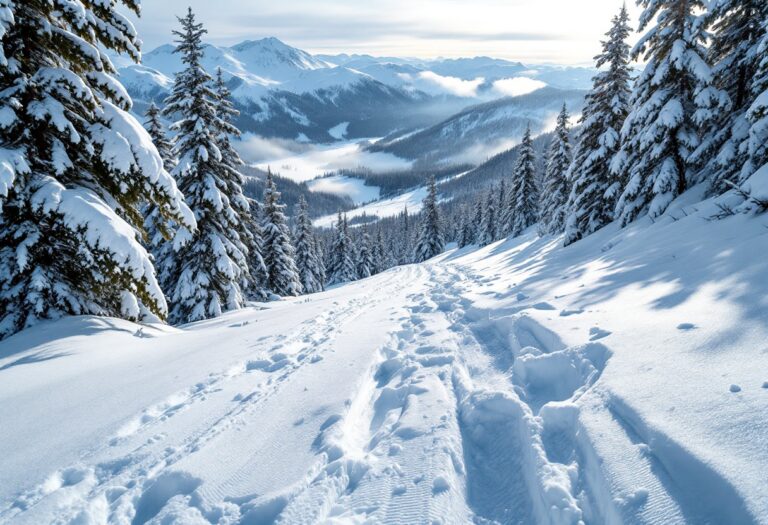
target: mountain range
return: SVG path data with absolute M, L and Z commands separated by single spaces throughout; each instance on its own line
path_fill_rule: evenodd
M 266 38 L 259 40 L 249 40 L 229 47 L 206 45 L 203 66 L 212 74 L 220 67 L 241 113 L 236 125 L 243 131 L 256 133 L 263 136 L 310 142 L 331 142 L 339 140 L 382 136 L 400 131 L 428 128 L 474 105 L 504 97 L 524 95 L 546 86 L 570 90 L 588 88 L 594 69 L 547 65 L 527 65 L 517 62 L 485 57 L 427 60 L 359 55 L 314 55 L 286 44 L 276 38 Z M 146 53 L 141 64 L 119 64 L 119 77 L 135 101 L 135 113 L 142 113 L 150 101 L 161 103 L 171 88 L 174 74 L 183 67 L 173 45 L 166 44 Z

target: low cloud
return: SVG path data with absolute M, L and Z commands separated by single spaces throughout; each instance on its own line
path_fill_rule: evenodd
M 546 86 L 547 84 L 541 81 L 524 77 L 515 77 L 511 78 L 506 78 L 495 81 L 492 88 L 495 93 L 504 96 L 518 96 L 530 93 Z
M 456 77 L 440 75 L 431 71 L 424 71 L 414 75 L 403 73 L 398 75 L 401 79 L 413 88 L 423 91 L 430 94 L 448 94 L 460 97 L 471 98 L 478 96 L 478 90 L 486 80 L 482 77 L 478 77 L 473 80 L 467 80 Z

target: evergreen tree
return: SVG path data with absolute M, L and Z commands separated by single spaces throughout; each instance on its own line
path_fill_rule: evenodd
M 329 264 L 328 269 L 329 273 L 328 280 L 329 285 L 338 284 L 355 280 L 357 270 L 352 255 L 351 238 L 350 240 L 349 235 L 346 217 L 342 218 L 341 212 L 339 210 L 336 226 L 336 235 L 329 256 Z
M 757 94 L 755 100 L 747 113 L 747 119 L 750 126 L 746 143 L 748 160 L 742 169 L 740 193 L 748 198 L 738 207 L 738 211 L 748 213 L 759 213 L 768 209 L 768 162 L 768 34 L 763 37 L 762 44 L 757 48 L 762 59 L 751 84 L 751 91 Z
M 411 244 L 412 234 L 410 222 L 410 216 L 406 205 L 401 215 L 401 232 L 398 250 L 398 258 L 399 264 L 409 264 L 412 260 L 412 255 Z
M 268 170 L 264 193 L 263 205 L 262 229 L 264 237 L 263 254 L 268 276 L 267 280 L 268 288 L 277 295 L 284 296 L 298 296 L 302 291 L 300 279 L 294 258 L 295 251 L 291 241 L 286 219 L 283 211 L 285 207 L 280 201 L 281 194 L 277 191 L 271 171 Z
M 506 229 L 512 236 L 518 236 L 527 228 L 536 222 L 538 211 L 538 190 L 536 182 L 535 153 L 529 125 L 524 135 L 520 148 L 519 153 L 510 184 L 510 188 L 508 218 L 509 222 Z
M 742 170 L 751 175 L 755 168 L 750 164 L 748 111 L 760 93 L 752 81 L 757 77 L 761 59 L 767 55 L 760 50 L 760 45 L 768 30 L 768 3 L 763 0 L 713 0 L 708 15 L 713 30 L 708 57 L 713 67 L 714 85 L 728 95 L 730 110 L 724 111 L 713 120 L 702 144 L 694 154 L 693 160 L 703 166 L 702 178 L 708 178 L 712 193 L 719 194 L 741 180 Z
M 172 172 L 176 166 L 178 161 L 174 153 L 174 144 L 172 140 L 168 138 L 166 131 L 160 119 L 161 112 L 157 106 L 152 102 L 147 110 L 146 115 L 145 127 L 162 160 L 164 168 L 168 173 Z
M 182 30 L 175 30 L 177 46 L 175 52 L 181 54 L 184 69 L 176 75 L 172 92 L 166 100 L 165 114 L 178 118 L 171 128 L 177 131 L 177 139 L 174 151 L 180 160 L 173 173 L 197 220 L 199 230 L 183 245 L 167 251 L 162 267 L 169 273 L 164 278 L 172 305 L 170 319 L 173 323 L 185 323 L 218 316 L 224 311 L 240 308 L 244 303 L 242 283 L 249 278 L 248 249 L 242 236 L 242 218 L 247 202 L 241 191 L 242 177 L 227 164 L 219 146 L 219 133 L 227 125 L 217 114 L 218 98 L 211 86 L 212 79 L 201 65 L 203 50 L 202 37 L 206 32 L 189 8 L 187 15 L 179 20 Z
M 138 12 L 137 1 L 84 2 L 16 1 L 0 1 L 0 162 L 3 168 L 0 172 L 0 339 L 44 319 L 86 314 L 119 317 L 136 321 L 163 318 L 168 310 L 150 258 L 137 237 L 143 234 L 143 209 L 155 205 L 159 215 L 192 230 L 196 223 L 145 130 L 128 112 L 132 104 L 118 80 L 107 52 L 125 53 L 137 63 L 140 59 L 138 35 L 124 17 L 124 11 Z
M 444 244 L 437 204 L 437 196 L 436 181 L 433 175 L 429 181 L 428 192 L 423 202 L 422 219 L 420 232 L 416 244 L 414 255 L 415 262 L 423 262 L 443 252 Z
M 727 102 L 727 96 L 712 86 L 712 72 L 706 61 L 705 42 L 707 38 L 702 17 L 707 4 L 706 0 L 640 0 L 639 4 L 645 9 L 640 18 L 641 30 L 653 24 L 632 52 L 634 58 L 642 57 L 647 63 L 634 88 L 631 101 L 632 109 L 622 130 L 622 147 L 612 163 L 613 172 L 620 175 L 626 184 L 617 204 L 616 215 L 624 226 L 646 212 L 652 219 L 662 215 L 671 202 L 694 182 L 696 173 L 691 155 L 701 144 L 699 131 L 715 118 Z
M 372 250 L 372 256 L 374 264 L 374 273 L 377 274 L 382 272 L 388 269 L 387 262 L 387 256 L 381 226 L 377 227 L 376 235 Z
M 150 250 L 157 260 L 164 261 L 164 256 L 159 254 L 164 250 L 170 249 L 168 241 L 172 236 L 174 225 L 162 216 L 161 210 L 157 206 L 148 205 L 144 211 L 145 220 L 146 240 L 145 244 Z M 173 151 L 173 141 L 169 139 L 160 119 L 160 109 L 152 102 L 146 113 L 145 127 L 162 160 L 164 169 L 170 174 L 178 163 Z M 163 275 L 161 268 L 156 268 L 159 277 Z M 161 286 L 165 285 L 161 280 Z
M 264 237 L 261 225 L 263 213 L 261 204 L 254 199 L 246 197 L 248 204 L 249 212 L 243 219 L 242 225 L 245 230 L 245 242 L 248 249 L 247 257 L 249 273 L 246 280 L 243 284 L 245 296 L 249 299 L 259 301 L 268 299 L 270 294 L 268 288 L 268 270 L 263 256 L 264 252 Z
M 296 265 L 304 293 L 315 293 L 323 290 L 324 278 L 322 268 L 322 260 L 319 256 L 306 200 L 301 195 L 298 205 L 299 212 L 297 217 L 294 236 L 296 251 Z
M 550 147 L 544 176 L 541 200 L 540 225 L 540 233 L 558 234 L 564 231 L 565 226 L 566 208 L 568 197 L 570 193 L 570 186 L 568 178 L 568 172 L 571 162 L 571 148 L 569 134 L 569 116 L 565 103 L 557 119 L 557 123 Z
M 471 230 L 472 240 L 471 244 L 480 244 L 483 230 L 482 228 L 483 220 L 483 215 L 484 199 L 482 195 L 478 195 L 475 201 L 473 216 L 471 222 Z
M 626 42 L 630 32 L 628 13 L 625 5 L 613 20 L 611 29 L 606 33 L 607 39 L 602 42 L 602 52 L 595 59 L 597 68 L 607 66 L 606 70 L 599 73 L 593 78 L 593 88 L 586 97 L 585 104 L 576 138 L 576 146 L 573 160 L 568 176 L 572 186 L 566 207 L 568 213 L 564 245 L 570 244 L 596 231 L 612 221 L 618 195 L 621 190 L 618 180 L 610 171 L 611 160 L 620 148 L 620 133 L 629 111 L 631 71 L 629 65 L 630 47 Z
M 375 273 L 375 265 L 371 248 L 371 243 L 370 236 L 367 230 L 364 230 L 359 241 L 359 248 L 357 252 L 357 269 L 357 279 L 363 279 L 369 277 Z
M 231 138 L 240 136 L 240 131 L 231 123 L 239 114 L 231 100 L 231 94 L 223 78 L 222 69 L 218 68 L 214 84 L 216 121 L 216 139 L 221 155 L 221 165 L 228 172 L 229 186 L 229 195 L 233 210 L 239 214 L 240 220 L 237 232 L 247 250 L 248 272 L 244 272 L 241 285 L 246 298 L 261 300 L 268 298 L 269 275 L 263 252 L 263 233 L 258 221 L 259 215 L 259 204 L 254 200 L 247 198 L 242 191 L 245 180 L 240 170 L 244 163 L 233 146 Z
M 464 207 L 461 214 L 461 226 L 458 233 L 457 243 L 459 248 L 466 247 L 474 242 L 474 229 L 470 215 L 470 212 L 468 208 Z
M 486 198 L 486 203 L 479 232 L 479 239 L 478 244 L 481 246 L 485 246 L 493 243 L 496 239 L 497 216 L 495 206 L 494 188 L 491 188 L 488 192 Z

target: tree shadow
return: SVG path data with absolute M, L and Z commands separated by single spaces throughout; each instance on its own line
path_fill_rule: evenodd
M 53 360 L 61 357 L 65 357 L 72 354 L 69 352 L 62 352 L 46 355 L 45 351 L 25 356 L 8 363 L 0 367 L 0 371 L 2 371 L 18 366 L 43 362 Z
M 129 323 L 117 319 L 93 316 L 76 316 L 52 321 L 44 321 L 37 325 L 22 331 L 0 342 L 0 359 L 6 359 L 38 347 L 43 347 L 39 353 L 34 355 L 40 355 L 46 352 L 49 345 L 60 342 L 66 338 L 95 336 L 103 332 L 119 332 L 133 335 L 137 330 L 126 327 Z M 33 359 L 30 355 L 17 360 L 19 364 L 27 364 L 35 360 L 23 361 L 27 359 Z M 10 368 L 11 363 L 6 363 L 0 370 Z M 55 357 L 61 357 L 66 354 L 60 354 Z

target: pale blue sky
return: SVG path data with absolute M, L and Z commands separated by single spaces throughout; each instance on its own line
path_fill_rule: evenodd
M 147 51 L 171 40 L 170 30 L 176 26 L 175 15 L 184 13 L 190 5 L 209 29 L 209 41 L 216 44 L 232 44 L 243 40 L 274 36 L 289 44 L 314 53 L 361 53 L 429 58 L 434 57 L 464 57 L 482 55 L 532 62 L 551 62 L 567 64 L 589 64 L 600 47 L 599 41 L 624 0 L 276 0 L 143 0 L 143 16 L 136 22 Z M 634 25 L 638 9 L 629 1 Z

